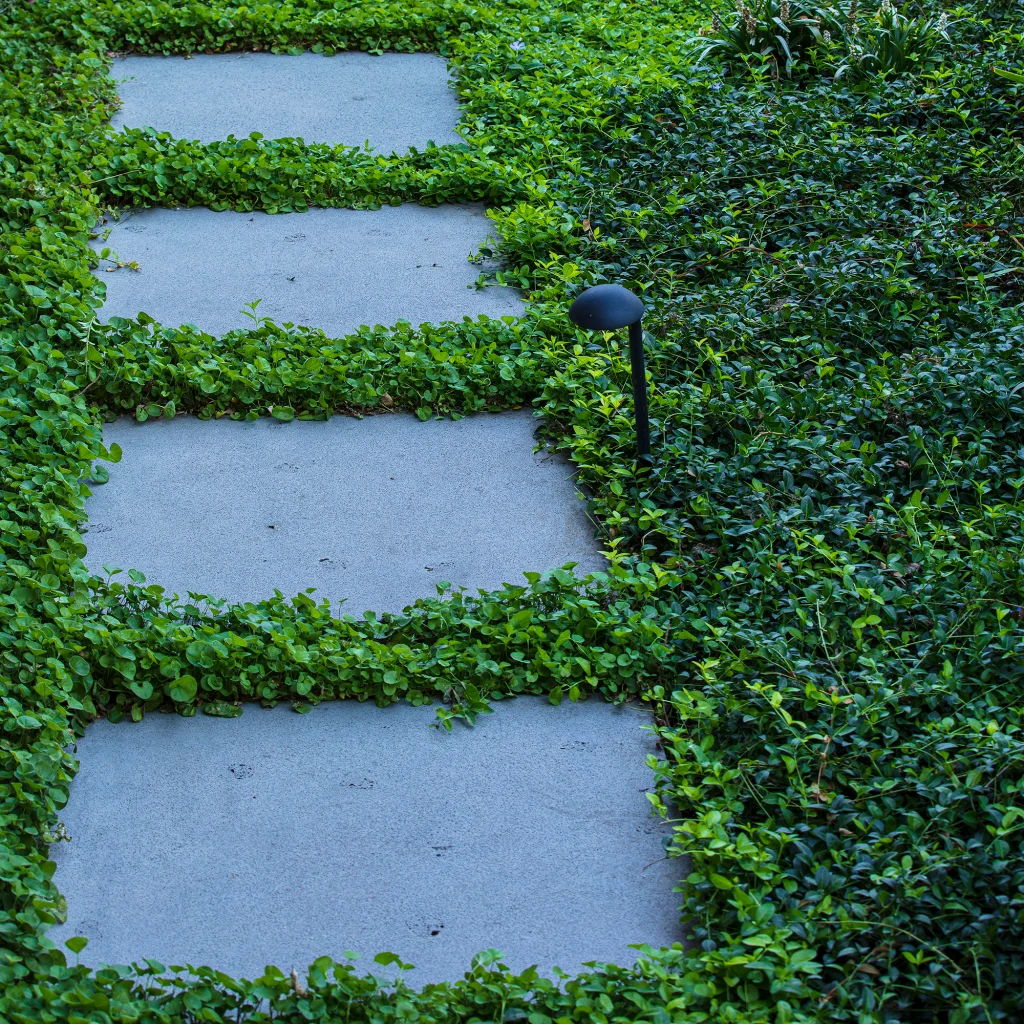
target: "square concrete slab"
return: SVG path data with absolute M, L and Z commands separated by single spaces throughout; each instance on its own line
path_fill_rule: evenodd
M 477 952 L 495 946 L 515 971 L 536 963 L 548 975 L 554 965 L 571 972 L 593 959 L 627 964 L 637 958 L 631 942 L 662 946 L 684 939 L 674 887 L 685 874 L 683 862 L 666 858 L 662 840 L 671 826 L 653 817 L 646 793 L 654 783 L 644 758 L 655 750 L 643 709 L 591 702 L 553 707 L 538 698 L 520 697 L 451 735 L 430 727 L 433 709 L 399 704 L 383 709 L 350 701 L 320 705 L 307 715 L 249 705 L 238 720 L 151 714 L 140 723 L 93 723 L 78 746 L 81 767 L 62 818 L 72 840 L 52 846 L 56 884 L 68 902 L 68 923 L 47 933 L 57 944 L 76 934 L 90 937 L 83 963 L 126 963 L 149 956 L 167 964 L 207 965 L 253 979 L 267 964 L 302 971 L 321 954 L 343 961 L 346 949 L 360 953 L 359 973 L 389 973 L 371 962 L 377 952 L 392 951 L 417 967 L 405 977 L 413 986 L 460 978 Z
M 390 53 L 377 56 L 349 51 L 328 57 L 319 54 L 281 55 L 262 53 L 197 54 L 187 58 L 176 56 L 129 56 L 113 60 L 111 69 L 123 106 L 111 121 L 115 128 L 153 128 L 178 138 L 208 142 L 260 133 L 268 139 L 301 138 L 306 142 L 363 146 L 365 142 L 381 154 L 424 148 L 429 140 L 438 145 L 462 143 L 455 131 L 460 113 L 445 59 L 428 53 Z
M 109 467 L 110 482 L 96 487 L 87 502 L 86 565 L 100 575 L 104 564 L 141 570 L 148 579 L 184 596 L 189 590 L 241 602 L 271 597 L 276 588 L 289 597 L 316 586 L 316 599 L 347 600 L 342 611 L 360 616 L 365 611 L 399 611 L 418 597 L 434 596 L 441 580 L 470 588 L 496 589 L 504 582 L 524 584 L 523 571 L 545 571 L 575 560 L 581 573 L 606 567 L 567 461 L 544 452 L 533 454 L 535 421 L 529 410 L 425 422 L 406 414 L 283 423 L 267 418 L 250 422 L 180 418 L 142 423 L 126 418 L 104 427 L 104 441 L 122 446 L 122 461 Z
M 135 317 L 141 310 L 169 327 L 188 322 L 213 335 L 254 326 L 241 308 L 261 299 L 257 312 L 278 322 L 320 328 L 333 338 L 346 335 L 365 325 L 459 321 L 465 316 L 519 316 L 524 306 L 517 290 L 502 286 L 474 287 L 483 267 L 467 261 L 494 231 L 482 204 L 449 205 L 432 208 L 406 204 L 376 211 L 321 209 L 285 214 L 215 212 L 205 208 L 181 209 L 154 208 L 131 213 L 111 224 L 109 237 L 92 242 L 97 252 L 108 246 L 124 261 L 137 261 L 141 269 L 96 270 L 107 291 L 100 317 L 105 323 L 112 316 Z

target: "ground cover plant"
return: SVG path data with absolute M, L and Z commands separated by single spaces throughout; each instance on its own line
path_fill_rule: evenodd
M 326 3 L 315 0 L 247 7 L 154 0 L 5 0 L 0 7 L 0 722 L 0 1016 L 13 1021 L 667 1021 L 1017 1021 L 1024 1015 L 1024 803 L 1022 793 L 1024 342 L 1022 296 L 1020 5 L 875 6 L 700 8 L 682 0 Z M 649 700 L 663 747 L 657 799 L 693 869 L 679 898 L 693 941 L 625 968 L 604 964 L 557 987 L 529 972 L 515 977 L 485 953 L 462 982 L 413 991 L 319 960 L 306 980 L 272 971 L 251 982 L 200 969 L 192 982 L 152 961 L 90 974 L 44 938 L 63 910 L 47 855 L 77 762 L 66 746 L 96 714 L 138 717 L 169 703 L 182 713 L 238 714 L 244 700 L 444 700 L 443 722 L 476 716 L 493 700 L 523 692 Z M 534 402 L 548 437 L 580 466 L 613 566 L 586 589 L 565 569 L 480 597 L 465 594 L 366 622 L 336 619 L 309 597 L 238 606 L 197 598 L 176 602 L 132 573 L 96 579 L 83 568 L 83 503 L 94 461 L 119 457 L 102 447 L 101 422 L 120 413 L 306 417 L 394 408 L 453 415 Z M 524 321 L 377 330 L 338 340 L 263 322 L 220 339 L 145 319 L 97 324 L 100 288 L 90 273 L 89 232 L 107 207 L 181 203 L 269 211 L 472 199 L 492 202 L 508 276 L 530 293 Z M 146 131 L 109 132 L 108 53 L 246 49 L 440 50 L 458 70 L 466 144 L 391 157 L 259 137 L 201 145 Z M 644 293 L 657 465 L 648 475 L 633 475 L 627 367 L 620 341 L 572 331 L 563 312 L 586 284 L 616 280 Z

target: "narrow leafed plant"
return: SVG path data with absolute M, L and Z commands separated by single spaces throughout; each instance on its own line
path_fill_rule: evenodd
M 843 31 L 836 12 L 828 8 L 793 0 L 763 0 L 749 4 L 744 0 L 736 0 L 736 10 L 731 19 L 724 22 L 717 13 L 713 17 L 711 28 L 702 30 L 699 40 L 699 61 L 717 58 L 730 63 L 754 57 L 768 62 L 777 73 L 790 75 L 796 62 L 810 50 L 827 43 L 830 37 Z
M 938 48 L 942 42 L 949 40 L 948 16 L 944 13 L 936 17 L 909 17 L 898 10 L 890 0 L 883 1 L 863 31 L 857 31 L 856 23 L 851 19 L 847 42 L 847 57 L 835 72 L 837 80 L 848 76 L 868 76 L 886 73 L 900 75 L 927 69 L 933 65 Z
M 736 0 L 736 13 L 728 24 L 715 13 L 710 29 L 701 30 L 699 61 L 714 57 L 730 62 L 757 56 L 770 64 L 775 72 L 791 77 L 799 61 L 823 74 L 834 74 L 837 79 L 888 73 L 901 75 L 931 67 L 939 44 L 949 39 L 947 15 L 910 17 L 886 0 L 871 14 L 864 12 L 857 0 L 852 0 L 844 10 L 835 7 L 793 3 L 788 0 L 764 0 L 751 6 L 744 0 Z

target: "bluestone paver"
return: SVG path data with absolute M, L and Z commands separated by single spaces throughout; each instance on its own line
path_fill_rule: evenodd
M 110 236 L 93 240 L 95 250 L 110 248 L 124 261 L 138 261 L 138 271 L 123 267 L 109 273 L 102 261 L 96 271 L 107 292 L 100 318 L 105 322 L 112 316 L 135 317 L 141 310 L 168 327 L 188 322 L 213 335 L 253 326 L 241 309 L 259 299 L 258 314 L 279 322 L 319 328 L 334 338 L 353 332 L 361 325 L 392 325 L 403 319 L 416 326 L 483 315 L 493 318 L 520 315 L 524 306 L 519 291 L 504 286 L 474 287 L 484 266 L 467 261 L 494 231 L 482 204 L 447 205 L 431 208 L 410 204 L 376 210 L 320 209 L 284 214 L 217 212 L 204 208 L 180 209 L 149 208 L 99 226 Z
M 122 462 L 109 466 L 109 483 L 95 487 L 87 502 L 86 565 L 100 575 L 104 564 L 143 571 L 147 579 L 183 596 L 190 590 L 240 602 L 273 596 L 275 588 L 290 597 L 310 587 L 358 617 L 365 611 L 399 610 L 419 597 L 433 596 L 441 580 L 468 587 L 493 589 L 505 582 L 524 584 L 523 571 L 545 571 L 576 560 L 578 573 L 605 568 L 583 500 L 579 500 L 569 462 L 548 452 L 533 453 L 535 421 L 529 410 L 423 422 L 408 414 L 386 414 L 359 419 L 337 416 L 325 422 L 200 420 L 187 416 L 141 423 L 125 418 L 104 427 L 104 443 L 122 446 Z
M 257 131 L 268 139 L 301 138 L 307 143 L 327 143 L 361 147 L 367 142 L 377 153 L 405 152 L 410 146 L 422 150 L 430 140 L 437 145 L 462 143 L 455 131 L 460 112 L 444 58 L 424 53 L 374 55 L 347 51 L 329 57 L 317 54 L 279 55 L 264 53 L 197 54 L 190 56 L 129 56 L 113 59 L 111 70 L 123 105 L 111 121 L 115 128 L 153 128 L 177 138 L 209 142 L 227 139 L 229 134 L 242 139 Z
M 123 963 L 149 956 L 167 964 L 208 965 L 252 979 L 268 964 L 301 971 L 322 954 L 342 961 L 346 949 L 360 953 L 359 973 L 389 973 L 371 962 L 377 952 L 391 951 L 417 966 L 406 978 L 414 985 L 459 978 L 474 954 L 491 946 L 502 950 L 509 967 L 576 970 L 589 959 L 631 964 L 637 955 L 628 944 L 667 945 L 684 939 L 674 887 L 686 873 L 683 860 L 666 859 L 662 841 L 671 826 L 652 817 L 647 795 L 655 781 L 644 757 L 655 752 L 644 709 L 590 701 L 553 707 L 540 698 L 522 697 L 499 704 L 472 729 L 458 725 L 451 734 L 430 727 L 433 709 L 402 704 L 385 708 L 349 701 L 322 704 L 306 715 L 249 705 L 237 720 L 150 713 L 141 723 L 96 721 L 77 746 L 81 767 L 61 817 L 72 839 L 52 846 L 56 884 L 68 902 L 68 921 L 48 933 L 58 944 L 75 934 L 90 938 L 83 963 Z

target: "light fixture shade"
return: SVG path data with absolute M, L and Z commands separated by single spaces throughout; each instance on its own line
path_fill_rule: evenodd
M 587 289 L 575 300 L 568 312 L 569 319 L 579 327 L 590 330 L 611 331 L 636 323 L 641 319 L 644 311 L 644 305 L 634 293 L 619 285 L 613 284 L 604 284 Z

